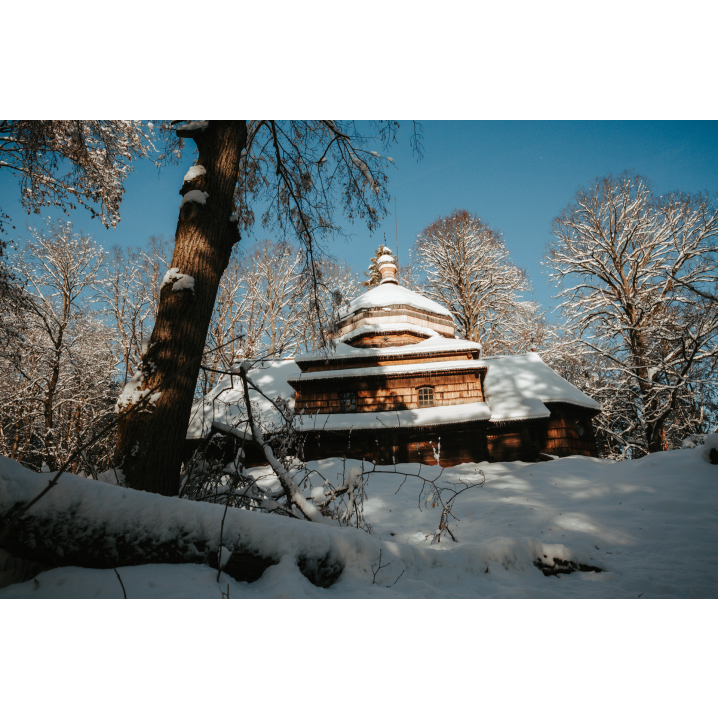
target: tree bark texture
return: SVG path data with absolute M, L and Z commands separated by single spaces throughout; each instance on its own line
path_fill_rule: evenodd
M 138 410 L 127 412 L 131 406 L 125 408 L 119 422 L 115 464 L 122 468 L 129 486 L 170 496 L 178 494 L 182 452 L 207 333 L 221 277 L 228 263 L 233 246 L 240 239 L 237 224 L 230 221 L 234 206 L 234 192 L 238 179 L 240 155 L 246 144 L 247 133 L 245 121 L 210 121 L 206 129 L 185 133 L 196 142 L 199 153 L 198 163 L 206 172 L 184 183 L 180 193 L 184 196 L 194 190 L 207 193 L 205 203 L 190 201 L 181 206 L 177 225 L 172 267 L 194 279 L 194 288 L 174 290 L 174 283 L 166 283 L 161 289 L 158 315 L 148 348 L 142 359 L 141 391 L 160 392 L 159 398 Z

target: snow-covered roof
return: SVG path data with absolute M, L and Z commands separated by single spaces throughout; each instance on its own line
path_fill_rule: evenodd
M 365 324 L 341 336 L 339 341 L 346 342 L 359 336 L 367 334 L 377 334 L 407 332 L 412 332 L 429 337 L 442 336 L 437 332 L 430 328 L 404 322 L 388 323 L 378 324 Z
M 474 360 L 459 360 L 455 361 L 444 361 L 375 366 L 324 371 L 310 372 L 289 376 L 287 380 L 293 382 L 324 381 L 334 379 L 343 379 L 349 377 L 359 377 L 379 375 L 385 375 L 408 374 L 430 372 L 441 372 L 451 370 L 473 370 L 484 369 L 484 365 L 480 361 Z
M 225 375 L 207 396 L 204 401 L 194 405 L 187 434 L 188 439 L 201 439 L 209 433 L 212 423 L 216 422 L 223 431 L 227 431 L 230 427 L 236 427 L 247 418 L 244 409 L 244 396 L 240 377 L 236 375 Z M 292 374 L 298 373 L 300 369 L 292 359 L 285 359 L 258 363 L 248 373 L 248 377 L 270 398 L 275 399 L 279 397 L 293 402 L 294 390 L 287 383 L 287 378 Z M 250 387 L 250 398 L 261 414 L 263 425 L 280 425 L 281 418 L 273 404 L 260 394 Z
M 339 414 L 316 414 L 312 416 L 301 416 L 297 427 L 299 431 L 305 432 L 319 430 L 355 430 L 393 428 L 416 426 L 428 426 L 446 424 L 463 423 L 490 419 L 490 409 L 485 402 L 471 402 L 473 403 L 445 406 L 438 406 L 415 409 L 381 412 L 362 412 Z
M 437 334 L 425 340 L 414 344 L 376 348 L 360 347 L 353 347 L 343 342 L 347 335 L 343 336 L 333 351 L 318 350 L 301 355 L 296 356 L 296 362 L 309 361 L 315 361 L 319 359 L 347 358 L 405 356 L 455 351 L 460 352 L 467 352 L 473 350 L 481 350 L 481 344 L 467 340 L 447 338 Z M 413 325 L 407 325 L 419 329 Z
M 486 402 L 430 407 L 412 410 L 342 414 L 302 415 L 300 430 L 305 431 L 322 428 L 339 430 L 375 428 L 405 426 L 423 426 L 483 420 L 498 422 L 548 418 L 551 414 L 545 403 L 567 403 L 593 410 L 600 410 L 600 405 L 549 368 L 537 353 L 490 357 L 480 360 L 463 360 L 355 368 L 301 374 L 295 360 L 279 360 L 255 366 L 248 375 L 270 398 L 282 397 L 293 402 L 294 391 L 287 381 L 319 381 L 337 378 L 400 374 L 461 369 L 487 369 L 484 384 Z M 225 430 L 241 423 L 245 419 L 243 394 L 238 376 L 225 376 L 208 395 L 205 401 L 193 407 L 187 438 L 196 439 L 206 436 L 213 422 Z M 435 338 L 414 345 L 381 349 L 357 349 L 341 344 L 337 348 L 339 354 L 353 356 L 364 353 L 384 355 L 400 350 L 405 354 L 425 343 L 435 347 L 462 348 L 479 346 L 472 342 Z M 281 420 L 272 403 L 250 388 L 253 401 L 261 412 L 263 425 L 279 425 Z
M 370 309 L 400 305 L 406 305 L 451 318 L 451 313 L 441 305 L 415 292 L 397 284 L 387 283 L 378 286 L 370 290 L 351 301 L 348 307 L 340 316 L 345 317 L 363 309 Z
M 530 352 L 524 354 L 490 357 L 479 362 L 488 367 L 484 383 L 486 399 L 491 409 L 491 421 L 495 422 L 546 417 L 550 416 L 549 410 L 544 406 L 544 402 L 561 402 L 596 410 L 601 410 L 600 404 L 589 397 L 567 381 L 546 365 L 537 353 Z

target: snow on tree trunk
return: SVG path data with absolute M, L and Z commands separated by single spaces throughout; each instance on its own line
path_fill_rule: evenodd
M 191 173 L 182 186 L 183 201 L 180 210 L 171 265 L 181 274 L 194 280 L 193 287 L 175 291 L 176 282 L 169 280 L 161 289 L 158 316 L 137 379 L 136 390 L 119 405 L 119 411 L 124 414 L 119 421 L 115 463 L 121 466 L 131 487 L 172 496 L 178 493 L 181 455 L 207 333 L 221 276 L 228 264 L 232 248 L 239 239 L 237 224 L 229 220 L 234 210 L 233 197 L 238 178 L 240 154 L 246 143 L 246 125 L 244 121 L 212 121 L 206 126 L 185 131 L 196 142 L 199 153 L 197 164 L 205 168 L 205 174 Z M 126 414 L 126 410 L 135 399 L 147 392 L 160 395 L 146 410 Z M 205 201 L 185 201 L 188 195 Z

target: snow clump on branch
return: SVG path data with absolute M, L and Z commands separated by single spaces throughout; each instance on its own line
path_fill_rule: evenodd
M 117 400 L 114 412 L 119 413 L 144 399 L 150 393 L 149 389 L 142 390 L 141 387 L 143 382 L 147 375 L 143 370 L 138 370 L 127 383 Z M 161 392 L 155 392 L 150 397 L 147 403 L 151 406 L 155 405 L 161 396 Z
M 180 125 L 175 128 L 175 131 L 183 131 L 204 130 L 209 126 L 209 121 L 193 121 Z
M 172 267 L 166 273 L 160 287 L 160 292 L 166 284 L 174 283 L 172 287 L 172 291 L 180 291 L 186 289 L 192 291 L 194 294 L 194 277 L 180 273 L 178 268 Z
M 198 177 L 206 174 L 206 169 L 201 165 L 193 165 L 187 172 L 183 179 L 183 183 L 186 183 Z
M 182 201 L 179 207 L 181 209 L 186 203 L 193 202 L 203 205 L 205 205 L 206 201 L 209 196 L 209 193 L 199 190 L 192 190 L 183 196 Z

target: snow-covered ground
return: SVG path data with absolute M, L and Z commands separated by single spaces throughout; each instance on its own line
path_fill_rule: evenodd
M 368 478 L 365 515 L 373 534 L 345 527 L 325 526 L 235 510 L 244 535 L 253 530 L 259 545 L 280 551 L 283 559 L 252 584 L 237 582 L 224 574 L 218 585 L 215 570 L 199 565 L 147 565 L 118 569 L 128 598 L 174 597 L 241 598 L 313 597 L 320 598 L 718 598 L 718 466 L 709 464 L 705 446 L 618 463 L 576 456 L 538 464 L 511 463 L 467 464 L 443 471 L 441 482 L 478 482 L 480 469 L 486 474 L 486 485 L 468 490 L 457 499 L 450 527 L 459 543 L 445 536 L 432 544 L 441 509 L 419 505 L 420 482 L 415 478 L 376 472 Z M 122 598 L 122 588 L 115 571 L 66 567 L 46 571 L 27 582 L 0 589 L 0 598 Z M 330 548 L 346 564 L 340 579 L 328 589 L 316 588 L 296 567 L 296 552 L 320 545 Z M 533 565 L 540 558 L 550 564 L 555 557 L 598 567 L 602 572 L 576 572 L 568 575 L 546 576 Z M 336 484 L 342 461 L 326 460 L 309 465 Z M 98 490 L 121 493 L 146 501 L 152 497 L 112 486 L 100 486 Z M 437 467 L 421 467 L 422 475 L 434 477 Z M 416 472 L 418 465 L 403 465 L 396 469 Z M 206 506 L 209 519 L 220 507 Z M 189 503 L 170 499 L 183 511 Z M 360 462 L 347 462 L 348 469 Z

